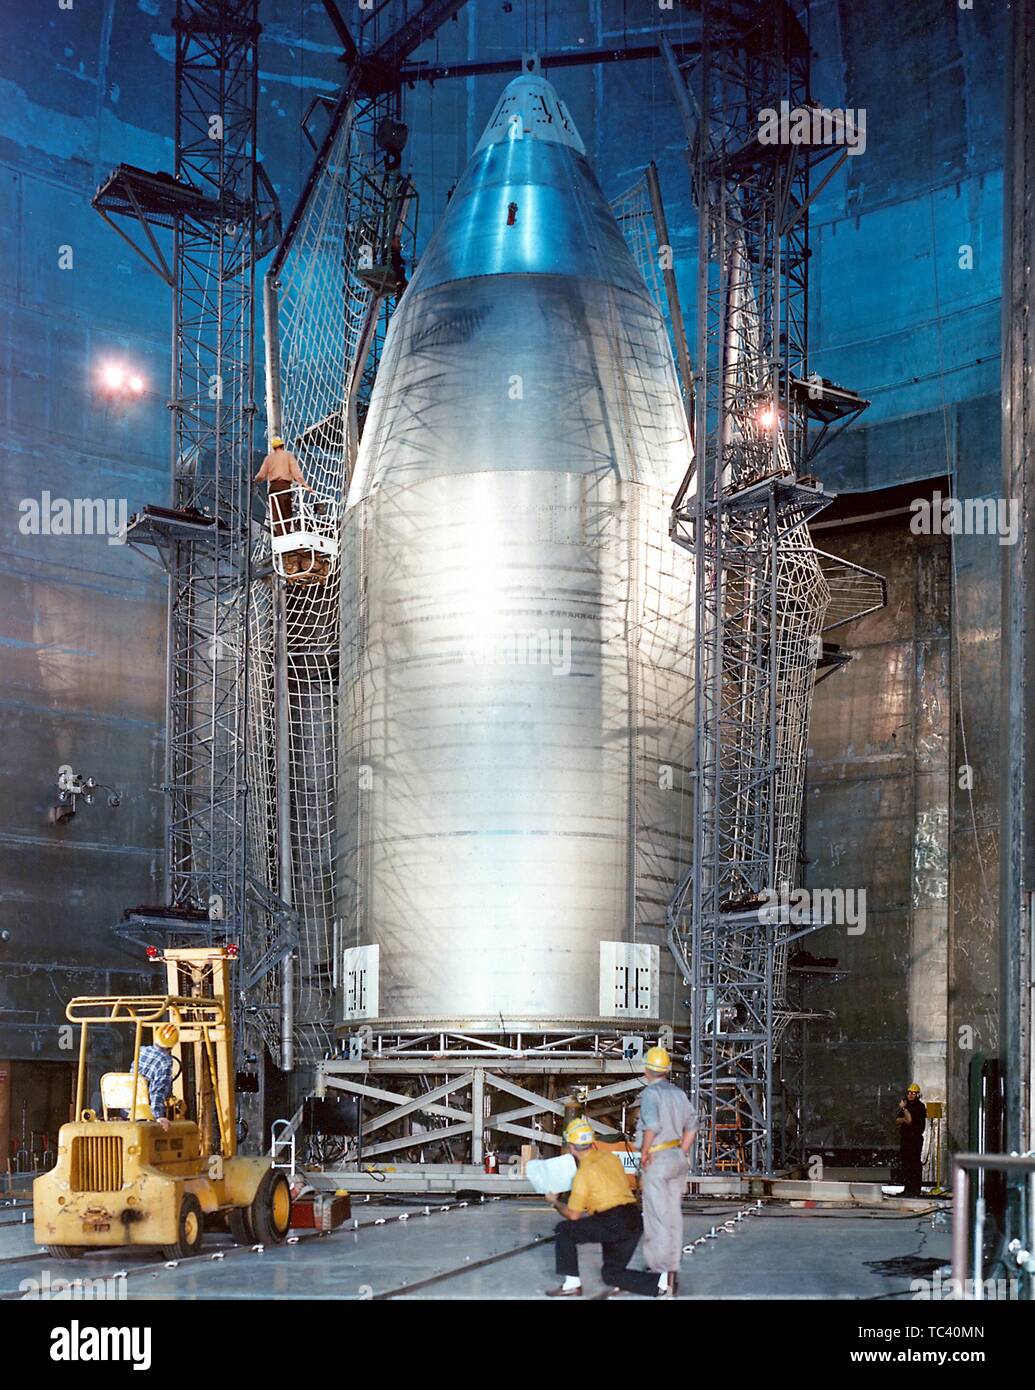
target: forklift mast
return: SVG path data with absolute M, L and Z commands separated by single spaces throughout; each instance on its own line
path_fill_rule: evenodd
M 179 1021 L 179 1040 L 172 1053 L 179 1063 L 173 1083 L 173 1095 L 186 1105 L 187 1072 L 183 1064 L 185 1045 L 193 1048 L 194 1110 L 201 1130 L 203 1151 L 233 1157 L 237 1150 L 236 1105 L 231 999 L 229 967 L 236 955 L 235 948 L 211 947 L 178 948 L 169 946 L 160 952 L 166 967 L 168 996 L 175 998 L 194 998 L 221 1004 L 219 1021 L 193 1023 L 188 1015 Z M 218 1134 L 213 1129 L 213 1114 L 217 1120 Z

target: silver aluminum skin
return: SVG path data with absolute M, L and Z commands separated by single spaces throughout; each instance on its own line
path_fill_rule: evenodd
M 666 330 L 591 169 L 577 131 L 550 83 L 524 75 L 507 87 L 392 320 L 348 498 L 344 530 L 339 794 L 340 946 L 379 945 L 379 1004 L 343 1017 L 384 1030 L 432 1027 L 487 1033 L 596 1027 L 625 1032 L 684 1018 L 664 942 L 665 908 L 685 857 L 692 811 L 684 768 L 692 755 L 692 588 L 685 558 L 667 538 L 668 505 L 689 460 L 688 434 Z M 656 946 L 661 980 L 650 998 L 617 1015 L 601 1005 L 601 942 L 639 942 Z

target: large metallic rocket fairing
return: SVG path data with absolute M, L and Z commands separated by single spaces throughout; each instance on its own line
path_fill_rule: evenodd
M 688 434 L 666 330 L 586 158 L 583 142 L 550 83 L 524 75 L 507 86 L 392 321 L 348 498 L 344 533 L 339 801 L 341 1019 L 385 1029 L 432 1025 L 474 1031 L 644 1025 L 681 1019 L 664 942 L 665 908 L 687 852 L 691 807 L 684 770 L 692 745 L 690 575 L 667 533 L 668 506 L 689 459 Z

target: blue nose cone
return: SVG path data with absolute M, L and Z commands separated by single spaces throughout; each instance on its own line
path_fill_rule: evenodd
M 599 281 L 646 296 L 646 288 L 585 155 L 585 147 L 566 108 L 549 82 L 536 75 L 522 75 L 506 87 L 445 213 L 427 247 L 412 281 L 411 294 L 451 281 L 491 275 L 519 274 L 569 276 Z

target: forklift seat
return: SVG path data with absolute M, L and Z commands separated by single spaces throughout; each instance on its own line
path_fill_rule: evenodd
M 145 1078 L 132 1073 L 119 1073 L 113 1072 L 103 1074 L 100 1081 L 101 1099 L 105 1117 L 108 1118 L 108 1111 L 124 1111 L 127 1116 L 132 1116 L 134 1091 L 133 1085 L 136 1081 L 137 1119 L 154 1120 L 150 1104 L 148 1084 Z

